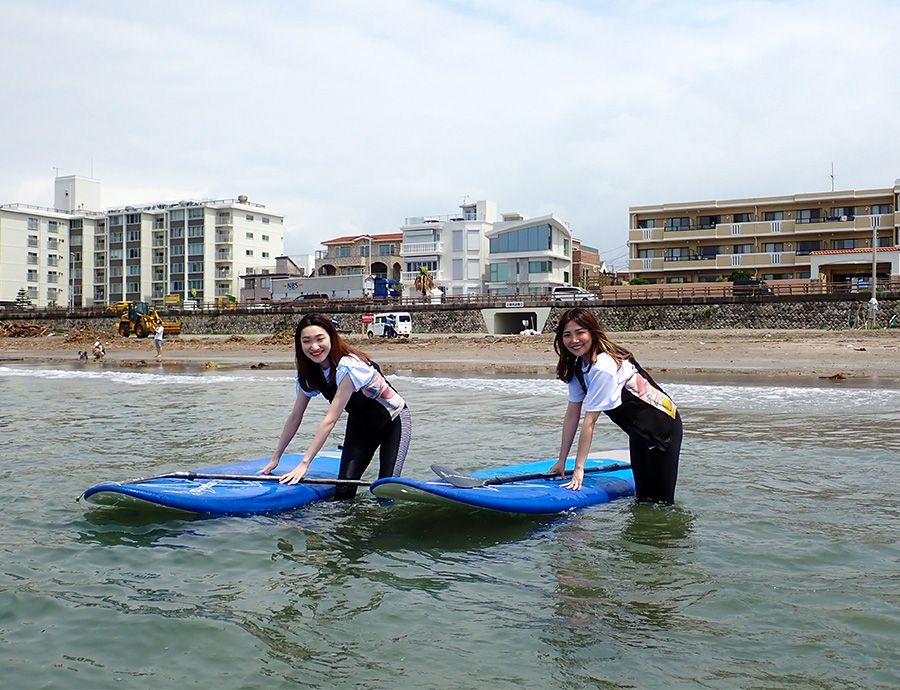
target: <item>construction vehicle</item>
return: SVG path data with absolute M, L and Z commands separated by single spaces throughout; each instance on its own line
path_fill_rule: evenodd
M 168 322 L 163 320 L 154 307 L 146 302 L 137 301 L 135 302 L 119 302 L 108 307 L 108 311 L 114 311 L 120 314 L 120 319 L 117 329 L 119 334 L 124 337 L 128 337 L 133 333 L 139 338 L 146 338 L 154 333 L 158 323 L 162 323 L 165 336 L 181 334 L 181 324 L 177 321 Z

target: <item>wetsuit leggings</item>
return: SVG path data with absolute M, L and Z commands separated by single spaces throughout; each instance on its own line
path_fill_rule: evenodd
M 379 461 L 379 478 L 399 476 L 402 470 L 411 437 L 411 415 L 409 409 L 405 407 L 393 421 L 385 414 L 387 421 L 376 422 L 368 415 L 351 413 L 348 417 L 338 477 L 344 479 L 360 479 L 372 460 L 376 450 L 380 448 Z M 339 485 L 335 492 L 335 500 L 353 499 L 359 487 L 351 485 Z
M 683 435 L 683 429 L 680 414 L 676 412 L 676 418 L 668 447 L 664 452 L 645 436 L 635 432 L 629 434 L 631 462 L 636 488 L 637 501 L 673 504 L 678 471 L 679 458 Z

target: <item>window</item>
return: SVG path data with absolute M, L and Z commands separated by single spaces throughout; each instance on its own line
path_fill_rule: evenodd
M 467 232 L 467 250 L 470 252 L 479 251 L 481 246 L 481 234 L 478 230 L 473 231 L 471 230 Z
M 194 290 L 201 291 L 203 288 L 203 280 L 188 280 L 188 286 L 189 290 Z
M 638 221 L 638 228 L 643 229 L 652 229 L 656 227 L 656 219 L 642 219 Z
M 700 246 L 699 257 L 702 259 L 714 259 L 719 253 L 720 246 Z
M 768 211 L 764 213 L 764 221 L 780 221 L 784 219 L 784 211 Z
M 751 213 L 734 213 L 734 223 L 740 223 L 751 222 Z M 711 277 L 715 280 L 715 275 Z
M 184 274 L 184 263 L 180 262 L 175 262 L 177 263 L 172 263 L 171 268 L 171 272 L 174 274 Z
M 204 252 L 204 245 L 201 243 L 188 244 L 188 256 L 202 256 Z
M 172 286 L 173 292 L 180 293 L 184 292 L 184 281 L 180 280 L 172 281 Z
M 123 237 L 123 233 L 120 231 L 111 231 L 109 237 L 111 243 L 122 243 Z
M 203 261 L 192 261 L 188 263 L 188 273 L 203 273 Z
M 855 216 L 855 211 L 854 207 L 836 207 L 832 209 L 829 220 L 852 220 Z
M 245 217 L 246 220 L 250 222 L 252 222 L 255 220 L 254 215 L 250 214 L 246 214 Z
M 136 224 L 140 224 L 141 220 L 141 214 L 127 214 L 126 219 L 126 224 L 132 225 Z
M 686 281 L 684 276 L 671 276 L 673 277 L 668 277 L 666 282 L 670 284 L 678 284 L 685 283 Z
M 784 251 L 784 242 L 778 242 L 776 243 L 764 243 L 763 247 L 763 251 L 771 253 L 780 252 Z
M 678 248 L 672 248 L 668 249 L 665 258 L 666 261 L 674 262 L 691 260 L 692 256 L 688 247 L 680 247 Z
M 51 250 L 58 250 L 59 246 L 59 242 L 57 238 L 48 238 L 47 248 Z
M 126 287 L 126 291 L 129 293 L 140 293 L 140 282 L 136 281 L 130 281 L 132 282 L 127 282 Z
M 47 259 L 47 266 L 59 266 L 59 257 L 54 254 L 48 254 Z
M 639 249 L 637 258 L 656 258 L 656 251 L 653 249 Z
M 216 221 L 217 224 L 230 224 L 230 213 L 223 213 L 221 212 L 217 214 Z
M 27 264 L 32 265 L 38 265 L 38 256 L 36 252 L 28 252 L 27 257 Z
M 204 217 L 204 211 L 203 207 L 197 207 L 188 209 L 188 219 L 198 219 Z
M 28 235 L 27 247 L 38 248 L 38 235 Z
M 466 280 L 480 280 L 482 276 L 481 263 L 479 259 L 467 259 L 466 266 Z
M 179 244 L 175 244 L 171 246 L 170 251 L 171 256 L 184 256 L 184 245 L 180 243 Z
M 796 224 L 804 224 L 821 222 L 825 219 L 821 215 L 821 209 L 803 209 L 796 212 Z
M 552 269 L 552 263 L 548 260 L 543 260 L 541 261 L 528 261 L 528 273 L 549 273 Z
M 129 249 L 128 250 L 128 258 L 131 259 L 135 259 L 140 258 L 140 248 L 131 248 Z
M 34 217 L 29 217 L 27 221 L 28 230 L 37 230 L 39 226 L 38 223 L 38 219 Z
M 368 257 L 370 254 L 370 249 L 369 245 L 360 245 L 359 250 L 360 248 L 360 256 L 364 257 Z
M 508 273 L 509 265 L 505 262 L 500 263 L 494 263 L 490 264 L 490 282 L 506 282 L 508 279 Z
M 700 228 L 705 229 L 714 228 L 720 221 L 720 216 L 716 215 L 712 215 L 708 216 L 699 216 L 699 224 Z
M 351 256 L 352 248 L 348 245 L 341 245 L 336 248 L 336 256 L 341 257 L 347 257 Z
M 689 217 L 674 217 L 667 220 L 665 229 L 669 231 L 673 231 L 690 230 L 690 221 Z
M 821 249 L 821 241 L 817 240 L 813 241 L 799 241 L 796 245 L 796 255 L 800 256 L 809 255 L 811 251 L 817 251 Z
M 563 239 L 563 244 L 564 254 L 567 256 L 571 256 L 571 251 L 570 240 L 566 238 Z
M 254 235 L 253 232 L 246 232 L 245 234 L 245 238 L 249 240 L 253 240 L 254 239 Z
M 122 249 L 111 249 L 109 255 L 110 261 L 121 261 L 123 254 Z
M 170 231 L 170 239 L 184 239 L 184 227 L 173 227 Z
M 894 244 L 891 237 L 879 237 L 877 246 L 882 247 L 894 246 Z
M 452 259 L 452 272 L 451 276 L 453 280 L 463 280 L 463 259 Z
M 270 219 L 267 217 L 263 217 L 262 216 L 261 221 L 264 224 L 268 224 L 270 223 Z
M 551 228 L 549 224 L 542 224 L 501 233 L 490 239 L 490 253 L 499 253 L 542 251 L 551 249 L 552 238 L 551 233 Z
M 122 268 L 120 264 L 116 265 L 110 267 L 109 272 L 110 277 L 122 277 Z
M 379 256 L 389 256 L 397 254 L 396 245 L 392 244 L 381 244 L 379 247 Z
M 123 215 L 113 215 L 109 217 L 109 226 L 121 226 L 123 222 Z
M 261 278 L 260 281 L 260 287 L 266 289 L 271 289 L 272 287 L 272 279 L 270 278 Z
M 58 228 L 58 222 L 55 220 L 49 220 L 48 223 L 48 232 L 51 233 L 58 233 L 59 229 Z
M 857 239 L 839 239 L 837 240 L 833 240 L 832 245 L 833 249 L 852 249 L 857 248 Z
M 266 251 L 265 251 L 261 253 L 262 258 L 268 258 L 270 257 L 270 253 Z
M 266 234 L 262 234 L 261 237 L 262 241 L 268 242 L 270 240 L 270 236 Z
M 871 215 L 879 215 L 888 214 L 892 213 L 891 206 L 890 204 L 877 204 L 871 206 Z
M 204 237 L 204 226 L 200 225 L 196 225 L 194 226 L 189 226 L 188 231 L 188 237 Z
M 734 245 L 734 254 L 746 254 L 753 253 L 754 248 L 752 244 L 741 244 L 739 245 Z
M 139 230 L 129 230 L 126 234 L 127 241 L 131 242 L 140 241 L 141 237 L 141 234 Z
M 248 249 L 245 251 L 245 255 L 248 256 L 253 256 L 254 254 L 254 253 L 252 249 Z
M 127 275 L 132 276 L 137 276 L 141 273 L 139 264 L 134 264 L 136 265 L 131 265 L 127 266 Z
M 178 209 L 176 210 L 170 211 L 170 221 L 182 221 L 185 219 L 184 214 L 184 209 Z
M 38 273 L 37 269 L 27 269 L 27 280 L 30 282 L 38 282 Z
M 713 275 L 699 275 L 698 278 L 698 282 L 703 283 L 717 282 L 719 276 Z
M 463 252 L 463 230 L 454 230 L 452 233 L 452 252 Z

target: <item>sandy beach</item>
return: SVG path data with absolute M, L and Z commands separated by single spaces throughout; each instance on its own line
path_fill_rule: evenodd
M 750 379 L 782 384 L 785 377 L 806 385 L 815 382 L 854 382 L 865 385 L 900 386 L 900 331 L 735 330 L 731 331 L 658 331 L 614 333 L 614 338 L 633 351 L 639 362 L 661 380 L 733 381 Z M 0 364 L 17 363 L 48 365 L 79 363 L 78 350 L 89 350 L 97 336 L 106 344 L 105 364 L 126 367 L 293 368 L 293 339 L 290 333 L 253 336 L 181 336 L 165 339 L 162 362 L 156 362 L 152 339 L 127 339 L 108 333 L 73 331 L 64 335 L 36 337 L 0 337 Z M 409 342 L 379 340 L 369 341 L 358 335 L 345 336 L 355 346 L 367 352 L 386 369 L 418 374 L 554 376 L 555 358 L 552 336 L 414 335 Z M 79 364 L 93 367 L 93 361 Z

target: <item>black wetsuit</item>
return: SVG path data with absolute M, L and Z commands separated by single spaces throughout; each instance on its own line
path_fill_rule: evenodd
M 635 482 L 637 500 L 670 504 L 674 502 L 683 429 L 680 413 L 676 409 L 674 418 L 665 412 L 639 398 L 623 386 L 620 405 L 603 413 L 628 434 L 632 469 Z M 633 358 L 629 360 L 639 374 L 656 389 L 666 395 L 664 391 Z M 587 388 L 581 367 L 576 364 L 574 373 L 586 394 Z
M 360 479 L 374 457 L 375 451 L 379 448 L 379 478 L 400 476 L 411 437 L 411 414 L 406 404 L 394 419 L 381 403 L 357 390 L 352 393 L 345 408 L 348 415 L 338 478 L 345 479 Z M 335 492 L 335 500 L 349 499 L 355 497 L 358 487 L 350 485 L 338 485 Z M 334 398 L 338 389 L 335 380 L 326 381 L 320 392 L 330 403 Z M 372 361 L 372 366 L 381 374 L 379 367 Z

